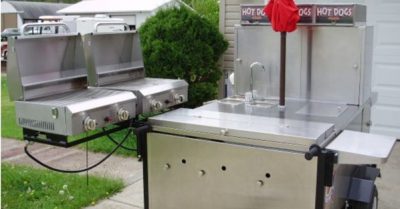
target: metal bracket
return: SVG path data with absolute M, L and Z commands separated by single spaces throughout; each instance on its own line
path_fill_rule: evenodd
M 151 126 L 146 123 L 142 122 L 136 122 L 131 126 L 135 128 L 134 132 L 137 138 L 137 152 L 138 160 L 141 161 L 142 161 L 143 157 L 143 153 L 145 153 L 145 146 L 143 146 L 145 142 L 147 139 L 147 134 L 151 128 Z
M 23 136 L 24 140 L 31 142 L 36 142 L 50 145 L 62 147 L 67 148 L 99 138 L 106 135 L 114 133 L 126 128 L 131 127 L 135 122 L 134 123 L 135 118 L 130 120 L 125 121 L 115 124 L 117 127 L 88 136 L 75 140 L 71 142 L 68 142 L 68 136 L 49 133 L 23 128 Z
M 336 153 L 332 151 L 323 149 L 321 149 L 316 153 L 318 157 L 317 170 L 317 178 L 315 208 L 318 209 L 324 208 L 325 196 L 325 187 L 331 187 L 333 183 L 333 171 L 334 165 L 337 160 Z

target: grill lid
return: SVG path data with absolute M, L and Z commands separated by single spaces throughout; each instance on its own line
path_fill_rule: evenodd
M 88 71 L 88 81 L 90 86 L 103 86 L 132 80 L 144 77 L 144 67 L 140 43 L 139 36 L 134 30 L 129 32 L 99 33 L 86 34 L 83 38 L 84 40 L 84 49 Z
M 76 90 L 86 88 L 87 84 L 86 77 L 86 71 L 82 43 L 80 35 L 49 35 L 9 38 L 9 49 L 8 72 L 9 92 L 12 100 L 29 100 L 42 97 Z

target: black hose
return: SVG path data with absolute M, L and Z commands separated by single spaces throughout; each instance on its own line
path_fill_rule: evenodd
M 107 138 L 115 144 L 117 145 L 120 143 L 118 142 L 109 134 L 105 135 L 107 136 Z M 120 147 L 126 150 L 131 151 L 137 151 L 137 149 L 133 148 L 127 147 L 121 144 L 121 145 Z M 103 128 L 103 131 L 105 131 L 105 128 Z
M 52 167 L 44 163 L 38 159 L 34 157 L 30 152 L 29 154 L 28 148 L 29 144 L 27 144 L 24 148 L 25 153 L 33 160 L 37 163 L 49 169 L 57 172 L 66 173 L 78 173 L 87 171 L 92 169 L 96 167 L 102 163 L 110 157 L 117 149 L 121 147 L 121 146 L 128 138 L 132 130 L 129 130 L 128 132 L 120 143 L 118 143 L 116 147 L 108 154 L 102 159 L 98 162 L 90 166 L 83 169 L 75 170 L 65 170 Z

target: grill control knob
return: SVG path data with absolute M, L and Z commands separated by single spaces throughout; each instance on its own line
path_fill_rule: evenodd
M 121 121 L 128 120 L 129 118 L 129 111 L 126 110 L 121 108 L 118 112 L 117 115 L 118 113 L 118 119 Z
M 152 100 L 150 104 L 151 104 L 151 106 L 152 110 L 157 111 L 162 109 L 163 107 L 163 105 L 160 101 Z
M 182 103 L 183 103 L 185 99 L 184 95 L 175 94 L 174 97 L 174 99 L 177 104 Z
M 91 117 L 86 117 L 84 121 L 84 129 L 87 131 L 95 130 L 96 128 L 96 120 L 94 119 L 89 118 Z

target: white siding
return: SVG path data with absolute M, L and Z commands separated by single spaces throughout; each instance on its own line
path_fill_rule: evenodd
M 373 71 L 372 80 L 373 91 L 378 93 L 377 103 L 372 107 L 372 116 L 371 114 L 373 125 L 370 132 L 392 135 L 400 138 L 400 38 L 399 40 L 400 28 L 400 1 L 396 0 L 367 0 L 368 12 L 368 22 L 375 26 Z
M 220 0 L 220 10 L 221 14 L 220 23 L 220 30 L 224 35 L 229 44 L 228 50 L 225 53 L 222 59 L 222 63 L 224 71 L 233 71 L 234 47 L 234 25 L 240 23 L 240 4 L 260 4 L 264 3 L 264 0 Z

